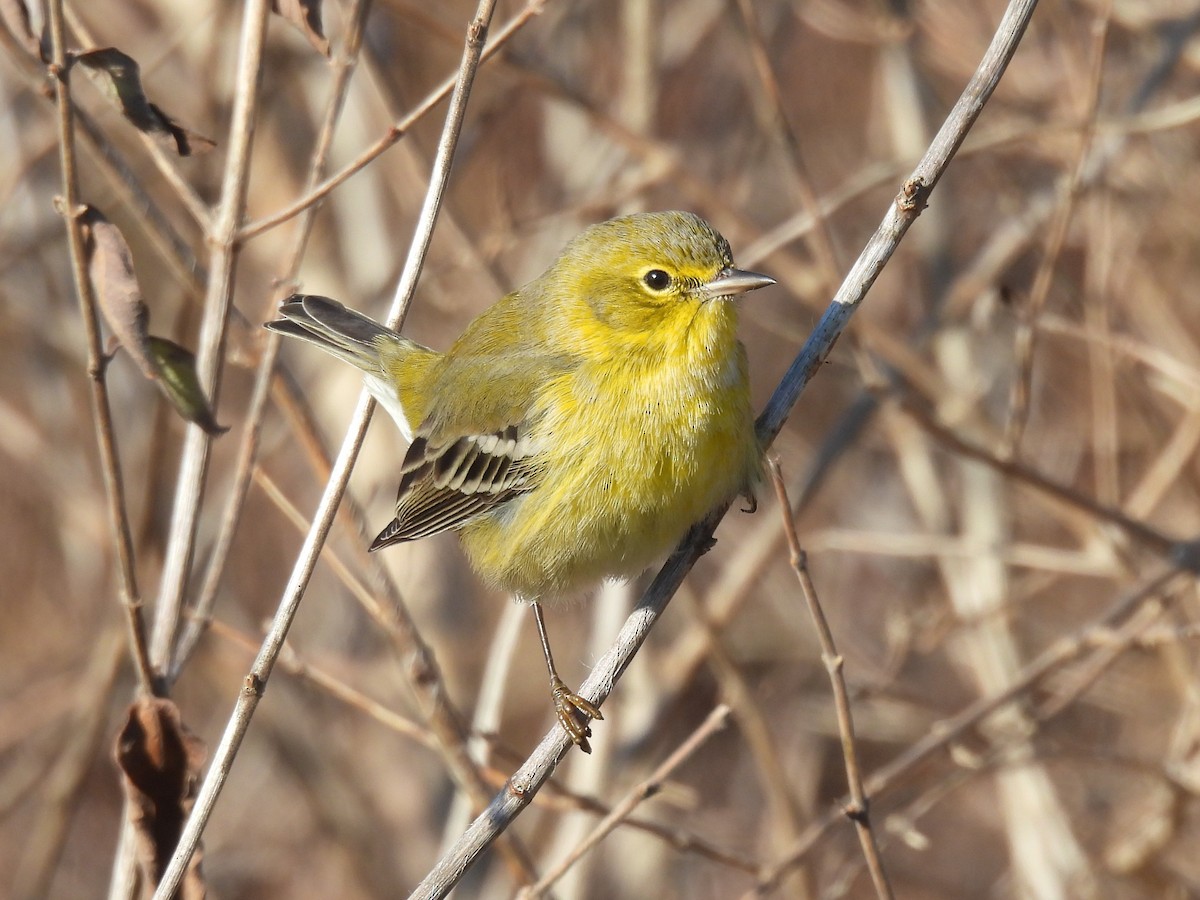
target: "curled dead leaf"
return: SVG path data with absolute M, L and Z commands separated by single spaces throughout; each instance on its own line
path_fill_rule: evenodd
M 117 738 L 115 758 L 122 775 L 121 782 L 127 801 L 129 822 L 135 832 L 138 863 L 146 885 L 156 885 L 176 847 L 188 814 L 192 807 L 206 753 L 202 742 L 187 729 L 175 704 L 166 698 L 141 697 L 129 706 L 126 721 Z M 205 896 L 205 888 L 200 870 L 200 855 L 198 851 L 192 859 L 177 896 L 185 900 L 199 900 Z
M 102 316 L 119 345 L 129 353 L 145 377 L 155 382 L 179 414 L 188 421 L 196 424 L 211 436 L 217 436 L 228 430 L 218 424 L 195 371 L 195 359 L 191 352 L 169 340 L 148 333 L 149 309 L 142 296 L 133 265 L 132 253 L 120 230 L 97 209 L 89 204 L 80 215 L 88 273 Z
M 134 59 L 116 48 L 108 47 L 75 54 L 72 61 L 83 66 L 85 71 L 100 88 L 121 110 L 126 119 L 142 132 L 150 135 L 183 157 L 206 151 L 215 146 L 213 141 L 180 125 L 146 97 L 140 78 L 140 67 Z
M 149 313 L 137 281 L 130 249 L 120 230 L 97 209 L 89 204 L 79 218 L 83 229 L 88 276 L 105 322 L 122 347 L 127 351 L 147 378 L 158 380 L 159 372 L 148 343 L 148 327 Z

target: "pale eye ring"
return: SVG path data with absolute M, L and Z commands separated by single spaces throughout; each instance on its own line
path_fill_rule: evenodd
M 650 269 L 643 277 L 644 284 L 652 290 L 657 291 L 665 290 L 671 283 L 671 276 L 665 271 L 661 269 Z

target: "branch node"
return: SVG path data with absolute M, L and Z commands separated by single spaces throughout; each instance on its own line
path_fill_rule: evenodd
M 265 681 L 255 673 L 251 671 L 244 680 L 242 690 L 243 694 L 259 698 L 265 693 Z
M 858 826 L 869 827 L 869 801 L 864 797 L 861 801 L 848 804 L 843 807 L 843 811 L 846 817 Z
M 919 213 L 926 208 L 928 197 L 932 189 L 923 177 L 915 176 L 906 180 L 896 201 L 899 211 L 906 213 Z
M 522 781 L 510 779 L 506 784 L 506 790 L 513 796 L 522 799 L 528 794 L 529 789 L 529 785 Z

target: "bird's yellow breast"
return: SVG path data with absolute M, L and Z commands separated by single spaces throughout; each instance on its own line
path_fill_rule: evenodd
M 692 315 L 680 317 L 678 329 L 658 329 L 654 340 L 622 347 L 620 352 L 590 357 L 575 371 L 545 385 L 531 437 L 544 454 L 545 485 L 511 501 L 502 510 L 473 522 L 462 530 L 463 545 L 474 566 L 485 579 L 525 597 L 551 599 L 569 596 L 606 577 L 633 576 L 670 551 L 688 527 L 720 503 L 754 485 L 761 465 L 750 403 L 745 352 L 735 338 L 735 316 L 722 300 L 699 305 Z

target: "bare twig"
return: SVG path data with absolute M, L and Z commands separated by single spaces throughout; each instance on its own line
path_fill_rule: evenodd
M 208 239 L 212 250 L 196 359 L 197 374 L 202 388 L 213 407 L 217 409 L 228 319 L 232 303 L 233 281 L 240 245 L 236 237 L 244 209 L 266 30 L 269 0 L 252 0 L 246 6 L 242 24 L 234 100 L 221 200 L 212 218 Z M 188 428 L 183 447 L 151 641 L 151 659 L 162 673 L 169 669 L 195 547 L 201 502 L 206 480 L 212 437 L 200 427 Z
M 288 220 L 322 199 L 404 137 L 412 126 L 448 95 L 456 85 L 456 77 L 444 81 L 402 119 L 391 126 L 387 133 L 341 170 L 312 188 L 287 207 L 244 226 L 239 236 L 243 240 L 247 240 Z M 514 35 L 534 17 L 541 13 L 546 0 L 529 0 L 526 6 L 492 36 L 479 62 L 487 61 Z
M 289 675 L 306 683 L 380 723 L 390 730 L 433 750 L 437 749 L 437 739 L 429 729 L 355 689 L 320 667 L 304 661 L 289 644 L 285 644 L 278 659 L 278 666 Z M 207 624 L 215 635 L 252 654 L 259 648 L 259 640 L 215 618 Z
M 765 447 L 774 439 L 806 384 L 819 369 L 851 317 L 917 215 L 997 85 L 1022 36 L 1036 5 L 1036 0 L 1012 0 L 976 72 L 931 145 L 845 279 L 817 327 L 788 370 L 758 422 L 758 434 Z M 471 825 L 452 850 L 441 858 L 412 896 L 416 898 L 443 897 L 488 846 L 527 805 L 568 750 L 569 737 L 557 727 L 549 733 L 482 814 Z M 593 703 L 602 703 L 647 636 L 688 571 L 703 552 L 726 509 L 721 507 L 699 522 L 660 571 L 621 630 L 614 645 L 597 664 L 578 692 Z
M 1088 89 L 1075 158 L 1070 174 L 1060 186 L 1058 209 L 1051 223 L 1046 248 L 1036 273 L 1028 301 L 1023 309 L 1020 325 L 1015 336 L 1014 347 L 1017 372 L 1011 387 L 1010 412 L 1002 456 L 1011 457 L 1018 455 L 1023 435 L 1028 421 L 1036 344 L 1041 318 L 1077 202 L 1089 180 L 1085 177 L 1090 166 L 1101 87 L 1101 78 L 1113 3 L 1109 0 L 1097 18 L 1090 67 Z
M 264 418 L 279 355 L 280 335 L 268 331 L 239 447 L 232 482 L 201 586 L 187 630 L 182 634 L 171 664 L 169 679 L 174 680 L 197 643 L 213 607 L 245 503 L 253 469 L 258 452 Z M 360 47 L 369 0 L 357 0 L 348 12 L 342 51 L 334 62 L 334 75 L 322 125 L 312 155 L 308 180 L 309 187 L 319 180 L 326 167 L 328 154 L 345 101 Z M 273 302 L 290 293 L 311 234 L 318 205 L 313 205 L 306 210 L 294 237 L 291 251 L 280 275 Z
M 854 824 L 878 898 L 892 898 L 893 894 L 879 851 L 869 814 L 869 799 L 863 785 L 848 693 L 843 672 L 844 659 L 837 651 L 829 625 L 819 601 L 790 511 L 791 507 L 778 461 L 770 457 L 768 465 L 780 507 L 790 555 L 790 563 L 797 576 L 807 608 L 816 630 L 822 653 L 822 660 L 828 672 L 832 686 L 851 803 L 844 808 L 846 815 Z
M 154 136 L 140 129 L 136 129 L 138 135 L 156 167 L 194 221 L 206 232 L 211 229 L 211 221 L 208 209 L 193 187 L 183 176 L 178 169 L 175 161 L 178 157 L 171 157 Z M 68 6 L 65 11 L 71 28 L 88 49 L 102 47 L 80 16 Z
M 357 690 L 323 669 L 305 661 L 289 646 L 285 646 L 277 664 L 283 671 L 367 717 L 393 732 L 434 751 L 440 750 L 440 742 L 432 731 Z M 756 874 L 761 866 L 756 860 L 719 846 L 684 829 L 627 815 L 619 825 L 654 837 L 680 853 L 688 853 L 745 873 Z M 535 802 L 540 808 L 560 812 L 581 811 L 597 816 L 607 816 L 612 808 L 592 796 L 572 791 L 551 780 Z M 215 618 L 209 626 L 215 636 L 251 653 L 258 647 L 258 640 Z M 498 745 L 494 733 L 474 732 L 471 737 L 505 758 L 520 760 L 514 752 Z M 499 769 L 486 763 L 481 765 L 481 773 L 493 788 L 503 785 L 506 775 Z M 521 606 L 512 607 L 522 613 Z
M 537 883 L 522 891 L 518 896 L 522 898 L 542 897 L 556 881 L 560 878 L 581 858 L 595 847 L 613 830 L 641 803 L 659 791 L 664 781 L 715 733 L 723 728 L 731 709 L 723 704 L 714 709 L 686 740 L 646 779 L 629 790 L 625 796 L 593 829 L 581 843 L 556 866 L 544 875 Z
M 962 456 L 979 461 L 1007 476 L 1026 484 L 1069 505 L 1085 511 L 1096 519 L 1116 526 L 1128 535 L 1163 556 L 1186 558 L 1190 544 L 1169 536 L 1116 508 L 1105 505 L 1067 486 L 1058 483 L 1020 463 L 999 457 L 994 453 L 965 439 L 936 421 L 928 412 L 910 400 L 902 397 L 901 408 L 940 443 Z
M 345 439 L 266 638 L 252 668 L 196 798 L 195 805 L 155 895 L 156 900 L 171 898 L 199 841 L 284 642 L 327 535 L 359 451 L 374 404 L 363 391 Z M 398 326 L 407 308 L 429 245 L 433 227 L 449 175 L 450 165 L 462 124 L 467 99 L 478 66 L 495 0 L 481 0 L 467 33 L 464 52 L 428 189 L 388 319 L 389 326 Z
M 80 221 L 81 205 L 78 194 L 72 106 L 65 45 L 62 0 L 49 2 L 50 29 L 53 55 L 50 70 L 54 83 L 58 116 L 59 148 L 63 193 L 62 200 L 73 279 L 80 304 L 87 342 L 88 372 L 91 388 L 93 416 L 113 538 L 117 556 L 121 601 L 126 614 L 128 641 L 141 691 L 154 694 L 157 686 L 148 648 L 142 601 L 137 580 L 132 538 L 105 374 L 106 363 L 96 312 L 96 301 L 88 274 Z
M 471 752 L 470 745 L 479 741 L 478 734 L 473 736 L 456 707 L 452 704 L 437 662 L 430 648 L 421 637 L 414 620 L 394 584 L 375 556 L 368 556 L 369 562 L 359 562 L 376 577 L 373 591 L 335 551 L 325 550 L 323 559 L 395 646 L 413 691 L 419 700 L 450 776 L 469 801 L 468 814 L 473 814 L 485 805 L 494 784 L 484 779 L 483 766 Z M 303 535 L 311 525 L 265 472 L 257 468 L 254 475 L 268 497 Z M 502 846 L 505 857 L 518 877 L 528 881 L 533 872 L 530 854 L 514 836 Z M 384 594 L 385 603 L 377 599 L 376 592 Z M 502 679 L 497 685 L 497 694 L 503 686 Z M 367 556 L 364 545 L 356 545 Z M 518 614 L 522 610 L 514 604 L 513 608 Z
M 364 608 L 391 638 L 411 677 L 411 685 L 431 723 L 448 770 L 471 803 L 470 815 L 486 804 L 492 786 L 485 781 L 465 748 L 469 735 L 459 712 L 451 703 L 432 650 L 420 636 L 416 624 L 381 559 L 363 552 L 360 561 L 370 571 L 389 602 L 382 606 L 337 557 L 327 557 Z M 196 614 L 181 642 L 180 656 L 190 651 L 210 615 L 254 469 L 262 423 L 278 358 L 280 336 L 269 332 L 259 367 L 232 486 L 196 608 Z M 309 189 L 319 181 L 360 45 L 367 4 L 361 0 L 350 11 L 325 118 L 314 152 L 308 181 Z M 278 296 L 288 292 L 296 277 L 318 205 L 306 206 L 290 257 L 279 280 Z M 514 838 L 503 850 L 518 879 L 528 880 L 533 871 L 528 854 Z M 276 503 L 304 531 L 310 526 L 261 475 Z M 353 520 L 361 526 L 361 519 L 352 503 L 343 503 L 342 512 L 349 506 Z M 431 107 L 424 105 L 407 119 L 412 123 Z M 329 475 L 327 460 L 323 459 L 322 479 Z M 183 662 L 177 658 L 173 671 L 177 672 Z
M 431 649 L 421 636 L 416 623 L 393 580 L 378 556 L 367 553 L 364 542 L 356 542 L 351 545 L 359 553 L 354 570 L 336 550 L 324 549 L 323 560 L 392 643 L 411 687 L 420 704 L 450 776 L 469 801 L 468 814 L 473 814 L 484 806 L 498 780 L 485 778 L 484 767 L 474 759 L 470 747 L 478 738 L 468 728 L 461 714 L 451 701 L 438 663 Z M 269 499 L 303 535 L 311 526 L 309 519 L 293 504 L 270 476 L 257 466 L 253 472 L 255 480 Z M 531 856 L 514 837 L 511 848 L 503 846 L 505 858 L 523 878 L 532 872 Z M 352 498 L 344 497 L 340 512 L 350 511 L 358 533 L 362 532 L 361 513 L 356 509 Z M 328 478 L 331 469 L 326 460 L 317 463 L 323 479 Z M 365 569 L 370 577 L 370 584 L 357 574 Z M 519 616 L 521 609 L 514 604 L 513 611 Z
M 1108 646 L 1113 630 L 1144 606 L 1173 589 L 1186 573 L 1175 566 L 1164 566 L 1145 579 L 1139 587 L 1117 600 L 1102 614 L 1069 637 L 1059 640 L 1025 666 L 1020 676 L 1002 690 L 978 699 L 953 716 L 941 722 L 924 738 L 916 742 L 893 760 L 870 775 L 863 784 L 867 794 L 877 796 L 898 783 L 920 763 L 957 740 L 987 717 L 1024 696 L 1053 672 L 1082 655 L 1092 646 Z M 747 898 L 767 894 L 791 867 L 800 863 L 828 830 L 844 817 L 845 801 L 813 822 L 785 858 L 766 870 L 758 886 Z

